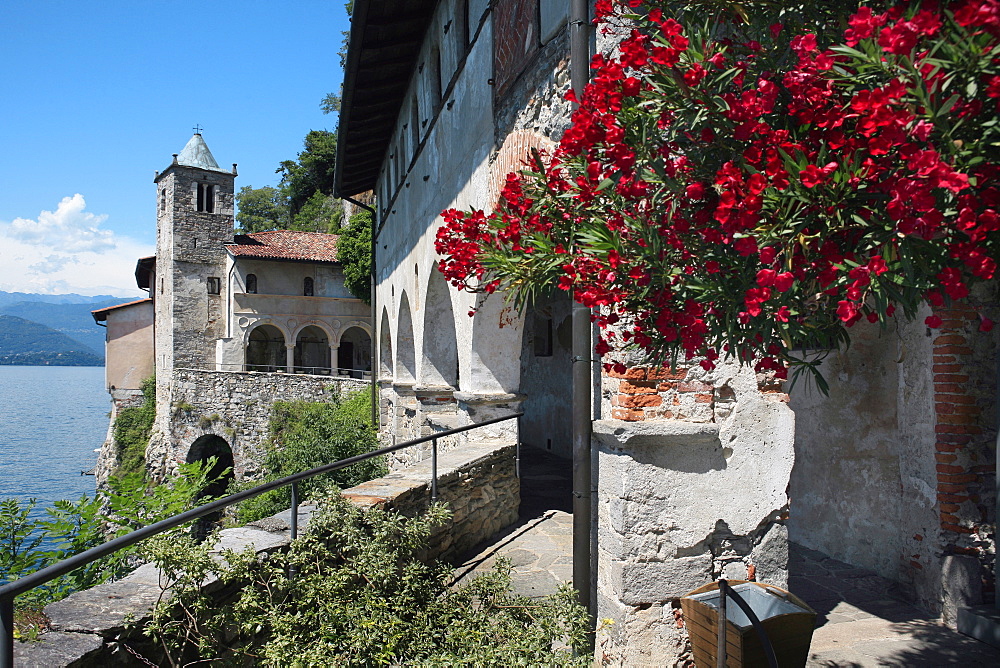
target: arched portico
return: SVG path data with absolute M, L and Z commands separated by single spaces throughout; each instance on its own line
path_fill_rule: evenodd
M 395 374 L 394 379 L 396 383 L 414 383 L 416 379 L 416 371 L 413 328 L 410 304 L 406 293 L 404 290 L 401 295 L 398 313 L 396 351 Z
M 314 324 L 310 324 L 303 327 L 298 331 L 295 339 L 294 362 L 294 368 L 296 372 L 302 372 L 314 374 L 329 371 L 331 364 L 330 338 L 324 329 Z
M 458 387 L 459 369 L 456 325 L 451 292 L 442 274 L 435 268 L 430 273 L 425 301 L 421 358 L 418 380 L 421 385 Z
M 379 377 L 391 379 L 393 371 L 393 358 L 392 337 L 389 317 L 387 309 L 383 308 L 379 332 Z
M 245 369 L 252 371 L 271 371 L 284 370 L 287 364 L 285 333 L 273 324 L 260 324 L 252 329 L 247 336 L 245 359 Z
M 356 377 L 361 377 L 365 371 L 371 371 L 371 336 L 365 329 L 357 325 L 353 325 L 344 330 L 339 341 L 338 354 L 338 367 L 341 372 Z
M 517 393 L 520 383 L 520 354 L 523 329 L 523 316 L 505 302 L 501 296 L 495 294 L 484 300 L 474 316 L 472 327 L 472 353 L 469 374 L 463 373 L 463 390 L 483 394 Z

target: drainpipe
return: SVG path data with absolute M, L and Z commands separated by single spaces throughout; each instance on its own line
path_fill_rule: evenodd
M 371 411 L 371 419 L 373 427 L 378 431 L 380 427 L 378 410 L 379 398 L 377 383 L 378 345 L 378 324 L 376 308 L 376 258 L 377 236 L 377 217 L 376 210 L 372 207 L 350 197 L 343 196 L 340 198 L 368 211 L 371 215 L 370 279 L 371 327 L 372 332 L 371 343 L 371 398 L 372 402 Z
M 573 584 L 581 604 L 587 607 L 592 621 L 596 618 L 595 599 L 592 595 L 591 552 L 592 510 L 591 490 L 592 484 L 591 449 L 592 425 L 592 368 L 593 348 L 591 338 L 592 325 L 590 309 L 574 301 L 572 307 L 572 432 L 573 454 Z M 578 99 L 582 99 L 583 90 L 589 78 L 589 0 L 571 0 L 569 26 L 570 34 L 570 65 L 571 85 Z

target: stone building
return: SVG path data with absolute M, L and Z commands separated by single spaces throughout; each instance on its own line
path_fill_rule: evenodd
M 155 371 L 157 417 L 147 454 L 147 468 L 156 475 L 170 473 L 177 463 L 217 456 L 231 466 L 237 478 L 256 473 L 272 405 L 276 400 L 303 399 L 320 400 L 345 387 L 361 388 L 371 373 L 370 308 L 347 291 L 337 258 L 337 235 L 281 230 L 234 236 L 234 188 L 236 165 L 230 170 L 220 168 L 200 134 L 195 134 L 169 166 L 156 174 L 157 254 L 137 261 L 137 286 L 149 292 L 149 299 L 94 312 L 95 319 L 107 321 L 108 384 L 117 392 L 128 387 L 134 396 L 141 380 Z M 114 458 L 114 444 L 108 439 L 97 471 L 106 473 Z
M 594 363 L 591 396 L 594 506 L 593 573 L 598 618 L 614 619 L 598 640 L 606 662 L 617 665 L 667 665 L 684 641 L 675 617 L 678 596 L 721 575 L 782 584 L 787 581 L 789 537 L 912 587 L 915 600 L 951 621 L 957 606 L 977 602 L 982 583 L 993 580 L 996 335 L 971 341 L 971 319 L 955 315 L 941 335 L 926 336 L 922 326 L 902 325 L 899 334 L 859 330 L 860 345 L 830 358 L 826 367 L 834 383 L 830 400 L 798 391 L 790 397 L 782 386 L 732 363 L 713 370 L 654 368 L 638 360 L 623 374 L 605 373 Z M 552 0 L 356 1 L 341 110 L 336 191 L 343 197 L 373 189 L 377 195 L 376 352 L 383 430 L 398 440 L 518 409 L 525 411 L 520 440 L 568 458 L 570 451 L 570 305 L 563 294 L 535 304 L 524 314 L 509 309 L 498 294 L 484 300 L 449 289 L 438 270 L 433 245 L 442 209 L 493 208 L 507 173 L 519 169 L 530 147 L 550 148 L 569 124 L 569 3 Z M 611 46 L 598 34 L 590 41 L 599 51 Z

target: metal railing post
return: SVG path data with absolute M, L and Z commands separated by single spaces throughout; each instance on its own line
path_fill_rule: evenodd
M 437 501 L 438 489 L 437 464 L 438 446 L 438 439 L 434 438 L 432 441 L 432 471 L 431 502 L 434 503 Z
M 515 477 L 520 480 L 521 474 L 521 442 L 520 438 L 521 430 L 521 416 L 518 416 L 516 420 L 515 456 Z
M 291 505 L 290 528 L 290 540 L 296 540 L 298 533 L 298 510 L 299 506 L 298 483 L 293 481 L 291 484 Z
M 13 620 L 14 614 L 14 596 L 6 597 L 0 597 L 0 668 L 13 668 L 13 662 L 14 624 Z

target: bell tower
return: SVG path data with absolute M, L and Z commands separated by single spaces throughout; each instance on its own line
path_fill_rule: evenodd
M 224 336 L 226 280 L 226 252 L 224 244 L 233 241 L 236 164 L 230 171 L 220 168 L 198 129 L 179 154 L 174 154 L 172 163 L 154 178 L 157 189 L 157 239 L 155 285 L 150 286 L 155 305 L 156 367 L 158 383 L 166 382 L 174 368 L 214 369 L 216 340 Z

